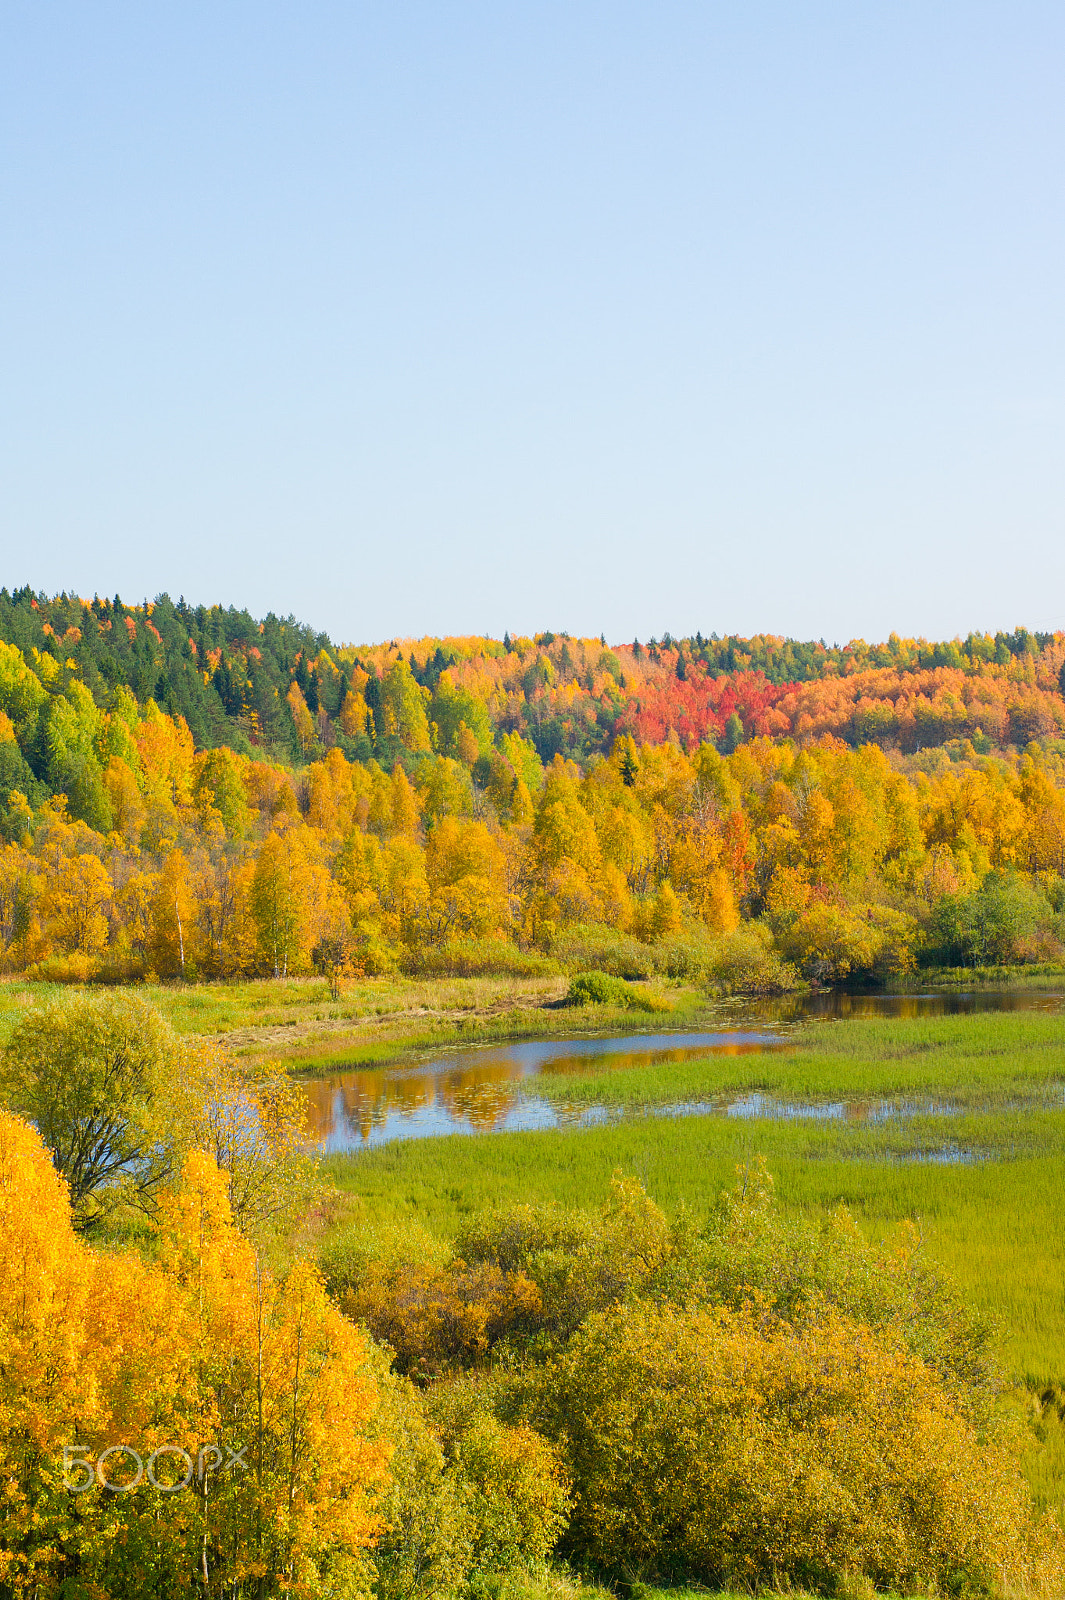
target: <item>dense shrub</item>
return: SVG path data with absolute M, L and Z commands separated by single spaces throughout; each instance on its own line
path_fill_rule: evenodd
M 371 1360 L 378 1389 L 377 1434 L 389 1446 L 389 1482 L 376 1503 L 383 1529 L 374 1544 L 370 1569 L 376 1600 L 442 1600 L 481 1590 L 477 1575 L 490 1575 L 544 1561 L 568 1524 L 568 1485 L 559 1450 L 526 1424 L 508 1425 L 494 1415 L 489 1387 L 466 1380 L 439 1383 L 427 1392 L 416 1389 L 407 1378 L 390 1371 L 388 1352 L 378 1347 Z
M 462 1591 L 474 1558 L 475 1523 L 461 1470 L 446 1460 L 438 1438 L 426 1418 L 421 1399 L 408 1380 L 390 1372 L 387 1356 L 378 1350 L 374 1362 L 379 1391 L 378 1428 L 391 1447 L 388 1484 L 376 1507 L 384 1525 L 373 1549 L 374 1590 L 378 1600 L 443 1600 Z
M 473 1525 L 474 1562 L 481 1571 L 500 1571 L 516 1565 L 541 1562 L 550 1554 L 568 1523 L 569 1491 L 560 1451 L 527 1424 L 507 1425 L 493 1413 L 491 1389 L 467 1379 L 441 1385 L 431 1394 L 430 1411 L 447 1458 L 454 1461 L 464 1483 Z
M 700 1226 L 683 1213 L 672 1224 L 636 1181 L 616 1175 L 598 1214 L 522 1204 L 472 1218 L 453 1243 L 451 1260 L 418 1266 L 348 1250 L 341 1301 L 396 1350 L 396 1365 L 415 1375 L 440 1456 L 417 1433 L 401 1447 L 422 1463 L 423 1483 L 396 1490 L 397 1526 L 379 1570 L 395 1574 L 381 1600 L 431 1589 L 446 1565 L 439 1554 L 415 1560 L 450 1528 L 473 1594 L 502 1570 L 560 1552 L 609 1577 L 747 1587 L 796 1585 L 830 1595 L 870 1595 L 874 1589 L 975 1595 L 1044 1584 L 1061 1593 L 1061 1535 L 1036 1527 L 1009 1431 L 996 1417 L 1001 1382 L 990 1333 L 928 1265 L 912 1230 L 890 1248 L 868 1243 L 845 1210 L 813 1224 L 778 1209 L 762 1162 L 744 1169 Z
M 994 965 L 1060 954 L 1058 921 L 1046 896 L 1028 880 L 1016 874 L 990 872 L 979 889 L 972 893 L 946 896 L 937 904 L 926 939 L 926 956 L 938 964 L 968 966 Z
M 825 901 L 812 904 L 779 932 L 781 953 L 806 977 L 822 984 L 879 980 L 911 970 L 918 929 L 914 919 L 889 907 L 878 905 L 844 906 Z
M 519 1206 L 480 1218 L 461 1232 L 456 1246 L 469 1259 L 522 1275 L 535 1284 L 541 1299 L 538 1328 L 556 1338 L 566 1338 L 592 1311 L 627 1300 L 643 1292 L 664 1263 L 669 1245 L 669 1225 L 664 1215 L 636 1181 L 614 1175 L 610 1196 L 597 1216 L 562 1211 L 555 1208 Z
M 650 1012 L 664 1008 L 649 996 L 637 990 L 623 980 L 599 971 L 592 971 L 578 974 L 571 979 L 564 1003 L 569 1006 L 606 1005 Z
M 744 1169 L 734 1190 L 721 1194 L 705 1226 L 694 1229 L 683 1215 L 674 1225 L 658 1270 L 647 1287 L 651 1296 L 680 1304 L 707 1303 L 739 1310 L 751 1301 L 798 1327 L 827 1306 L 870 1327 L 899 1336 L 912 1354 L 932 1366 L 973 1420 L 987 1420 L 1003 1380 L 994 1358 L 994 1329 L 988 1321 L 972 1312 L 923 1254 L 916 1228 L 907 1224 L 892 1249 L 869 1244 L 845 1207 L 818 1221 L 788 1215 L 773 1200 L 771 1177 L 762 1158 Z
M 362 1277 L 339 1297 L 344 1311 L 394 1351 L 397 1370 L 421 1378 L 457 1366 L 470 1365 L 485 1355 L 491 1346 L 512 1329 L 531 1328 L 541 1312 L 541 1298 L 537 1286 L 521 1273 L 507 1273 L 490 1264 L 467 1265 L 459 1259 L 440 1269 L 412 1261 L 391 1267 L 371 1262 Z
M 454 939 L 437 945 L 414 946 L 404 952 L 401 969 L 410 975 L 427 977 L 470 976 L 495 976 L 532 977 L 553 976 L 560 970 L 558 961 L 534 950 L 523 950 L 509 940 L 486 938 Z
M 893 1340 L 827 1308 L 799 1330 L 756 1309 L 681 1308 L 646 1303 L 596 1314 L 536 1377 L 532 1418 L 547 1435 L 562 1442 L 575 1491 L 568 1548 L 601 1568 L 734 1585 L 796 1583 L 831 1593 L 844 1575 L 860 1571 L 885 1589 L 981 1591 L 1004 1578 L 1023 1581 L 1027 1575 L 1028 1494 L 1003 1444 L 976 1431 L 931 1370 Z
M 371 1267 L 395 1267 L 410 1261 L 441 1267 L 450 1259 L 449 1247 L 414 1218 L 400 1218 L 379 1226 L 365 1216 L 357 1215 L 328 1238 L 319 1249 L 318 1264 L 331 1295 L 338 1299 L 361 1284 Z
M 455 1241 L 456 1253 L 470 1263 L 490 1263 L 506 1272 L 524 1271 L 534 1276 L 536 1264 L 549 1256 L 567 1260 L 590 1244 L 597 1232 L 596 1219 L 590 1212 L 565 1209 L 557 1205 L 533 1205 L 521 1203 L 479 1213 L 463 1226 Z
M 798 976 L 794 968 L 782 959 L 774 948 L 772 932 L 763 923 L 750 922 L 739 926 L 733 933 L 714 941 L 708 957 L 704 975 L 718 991 L 728 994 L 775 994 L 788 992 L 798 986 Z
M 642 944 L 606 929 L 609 939 L 583 940 L 576 946 L 561 939 L 555 948 L 572 956 L 582 954 L 588 967 L 606 975 L 628 979 L 658 976 L 694 984 L 706 984 L 722 994 L 774 994 L 792 991 L 799 981 L 797 972 L 776 952 L 772 931 L 762 923 L 745 922 L 729 934 L 715 935 L 698 919 L 689 919 L 682 928 Z
M 656 941 L 647 948 L 653 972 L 668 978 L 699 984 L 705 980 L 712 966 L 721 942 L 710 934 L 703 924 L 695 923 Z
M 574 924 L 559 931 L 552 944 L 552 954 L 563 967 L 570 971 L 594 970 L 631 981 L 650 978 L 655 970 L 652 948 L 633 937 L 605 924 Z

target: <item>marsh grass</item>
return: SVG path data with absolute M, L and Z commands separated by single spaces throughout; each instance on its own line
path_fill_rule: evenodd
M 225 1039 L 233 1053 L 285 1063 L 302 1074 L 402 1061 L 435 1050 L 520 1039 L 601 1033 L 628 1034 L 646 1028 L 646 1015 L 626 1002 L 563 1008 L 568 981 L 564 975 L 419 978 L 391 975 L 352 981 L 334 1003 L 323 980 L 308 978 L 189 985 L 140 985 L 137 991 L 158 1007 L 180 1034 L 211 1035 Z M 0 979 L 0 1046 L 21 1011 L 58 993 L 73 993 L 77 987 Z M 672 984 L 665 995 L 656 987 L 649 1008 L 670 1013 L 669 1026 L 715 1025 L 703 993 L 688 986 Z
M 754 1052 L 656 1052 L 652 1061 L 636 1067 L 625 1063 L 624 1057 L 591 1062 L 578 1073 L 542 1075 L 526 1085 L 526 1092 L 566 1106 L 596 1105 L 629 1109 L 674 1103 L 698 1103 L 729 1092 L 757 1092 L 800 1101 L 828 1098 L 859 1100 L 865 1097 L 936 1098 L 964 1106 L 993 1106 L 1014 1101 L 1054 1106 L 1065 1086 L 1065 1016 L 1038 1012 L 988 1013 L 948 1017 L 815 1023 L 789 1037 L 785 1046 Z

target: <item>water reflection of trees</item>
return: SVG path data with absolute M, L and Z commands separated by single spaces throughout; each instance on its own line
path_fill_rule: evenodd
M 777 1026 L 824 1018 L 847 1020 L 908 1020 L 927 1017 L 988 1012 L 1061 1010 L 1061 994 L 1017 989 L 903 993 L 848 993 L 833 991 L 821 993 L 790 995 L 738 1003 L 731 1012 L 737 1026 Z
M 378 1069 L 360 1069 L 307 1083 L 308 1123 L 313 1142 L 322 1145 L 341 1130 L 366 1142 L 375 1128 L 383 1126 L 391 1116 L 409 1117 L 435 1108 L 446 1122 L 473 1126 L 477 1131 L 489 1132 L 498 1128 L 517 1101 L 516 1084 L 523 1074 L 520 1061 L 496 1056 L 491 1061 L 467 1065 L 443 1066 L 435 1062 L 422 1071 Z
M 443 1127 L 469 1127 L 479 1132 L 498 1131 L 521 1099 L 517 1086 L 526 1077 L 581 1075 L 624 1069 L 648 1069 L 682 1063 L 696 1056 L 715 1055 L 735 1056 L 763 1051 L 765 1043 L 737 1041 L 702 1048 L 682 1047 L 635 1051 L 619 1048 L 551 1055 L 532 1064 L 505 1050 L 472 1061 L 432 1062 L 421 1068 L 365 1068 L 310 1081 L 306 1086 L 309 1128 L 313 1144 L 323 1147 L 339 1133 L 364 1143 L 392 1117 L 411 1118 L 419 1113 L 436 1112 Z

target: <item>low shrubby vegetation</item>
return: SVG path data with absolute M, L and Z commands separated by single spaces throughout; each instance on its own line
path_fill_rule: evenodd
M 571 980 L 564 1002 L 570 1006 L 604 1005 L 650 1012 L 669 1009 L 668 1004 L 656 1000 L 647 990 L 597 970 L 578 974 Z
M 1060 1540 L 1054 1525 L 1038 1526 L 1016 1464 L 1017 1440 L 995 1406 L 1001 1385 L 989 1334 L 927 1264 L 912 1235 L 890 1250 L 870 1247 L 843 1210 L 817 1228 L 786 1219 L 774 1204 L 765 1169 L 755 1165 L 698 1228 L 683 1215 L 670 1224 L 637 1183 L 617 1177 L 600 1213 L 522 1204 L 475 1217 L 461 1229 L 447 1258 L 422 1267 L 368 1253 L 365 1233 L 333 1248 L 324 1266 L 338 1304 L 392 1349 L 396 1368 L 414 1380 L 453 1460 L 475 1459 L 508 1429 L 524 1471 L 510 1489 L 513 1518 L 555 1517 L 551 1542 L 568 1559 L 611 1580 L 691 1581 L 748 1588 L 790 1583 L 833 1595 L 857 1581 L 905 1592 L 985 1592 L 1059 1582 Z

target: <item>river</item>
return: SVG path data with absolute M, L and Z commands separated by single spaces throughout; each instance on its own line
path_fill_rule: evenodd
M 448 1050 L 395 1066 L 341 1070 L 306 1083 L 312 1145 L 323 1153 L 358 1151 L 394 1140 L 568 1126 L 590 1126 L 616 1113 L 596 1104 L 568 1108 L 536 1095 L 534 1083 L 540 1077 L 680 1062 L 704 1055 L 735 1055 L 783 1049 L 799 1026 L 840 1019 L 916 1017 L 994 1011 L 1061 1011 L 1064 996 L 1027 989 L 962 993 L 853 994 L 830 993 L 721 1004 L 722 1026 L 717 1030 L 525 1041 Z M 784 1117 L 847 1118 L 852 1112 L 845 1101 L 795 1105 L 751 1092 L 738 1092 L 695 1104 L 658 1108 L 654 1115 L 713 1114 L 747 1118 Z M 907 1106 L 883 1101 L 883 1115 L 907 1115 Z M 862 1119 L 876 1120 L 880 1103 L 865 1102 Z M 909 1114 L 928 1114 L 929 1105 L 915 1102 Z

